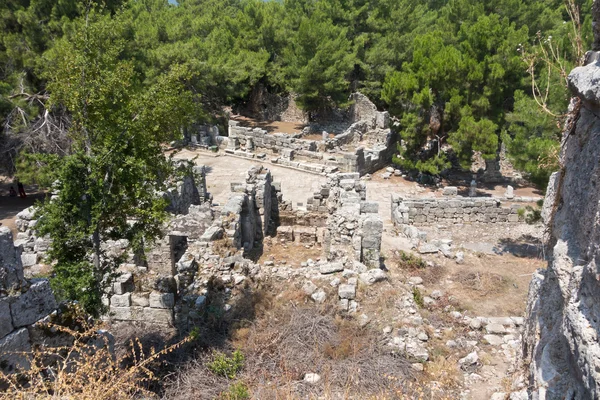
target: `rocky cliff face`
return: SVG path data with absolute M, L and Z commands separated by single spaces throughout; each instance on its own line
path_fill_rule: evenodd
M 526 326 L 523 336 L 523 360 L 528 368 L 529 398 L 534 399 L 585 399 L 600 398 L 600 344 L 598 338 L 600 330 L 600 61 L 593 61 L 587 65 L 574 69 L 569 76 L 569 85 L 574 97 L 571 104 L 571 115 L 564 132 L 561 154 L 561 170 L 552 176 L 544 205 L 543 216 L 546 221 L 549 258 L 548 268 L 535 274 L 530 287 Z M 600 21 L 600 6 L 594 1 L 594 21 Z M 597 54 L 591 54 L 587 60 L 599 59 Z

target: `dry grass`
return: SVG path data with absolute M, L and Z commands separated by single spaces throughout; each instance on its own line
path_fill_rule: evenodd
M 157 397 L 148 388 L 157 378 L 153 371 L 161 357 L 173 351 L 192 339 L 187 338 L 176 344 L 159 351 L 152 350 L 145 352 L 140 342 L 136 340 L 131 343 L 132 352 L 119 357 L 115 356 L 109 335 L 99 332 L 99 325 L 90 325 L 84 321 L 80 321 L 84 329 L 77 331 L 59 325 L 49 324 L 45 327 L 73 337 L 73 345 L 65 347 L 37 349 L 30 353 L 22 353 L 29 361 L 31 368 L 18 374 L 0 375 L 0 385 L 6 388 L 0 395 L 0 400 L 28 399 L 40 399 L 123 400 L 141 396 L 148 398 Z
M 253 304 L 255 318 L 233 324 L 226 347 L 239 349 L 244 355 L 246 363 L 234 382 L 242 382 L 248 386 L 252 398 L 266 399 L 333 398 L 386 398 L 379 396 L 387 393 L 389 398 L 402 398 L 395 395 L 414 380 L 415 373 L 409 363 L 401 357 L 393 354 L 377 332 L 367 327 L 361 328 L 354 319 L 337 315 L 332 304 L 314 305 L 300 289 L 282 290 L 277 296 L 270 294 L 258 296 Z M 210 359 L 210 351 L 199 359 L 189 363 L 168 386 L 164 397 L 171 399 L 198 399 L 223 397 L 224 391 L 234 383 L 226 378 L 214 376 L 205 365 Z M 305 373 L 318 373 L 322 379 L 316 384 L 310 384 L 303 381 Z M 266 293 L 278 293 L 277 288 L 269 288 Z
M 446 274 L 446 269 L 440 265 L 428 266 L 425 260 L 419 256 L 407 252 L 401 251 L 397 254 L 394 254 L 390 261 L 396 264 L 399 270 L 408 276 L 418 276 L 422 278 L 425 285 L 432 285 L 438 283 Z
M 462 289 L 468 291 L 471 295 L 485 297 L 492 295 L 497 295 L 505 292 L 508 288 L 509 283 L 507 279 L 501 275 L 489 272 L 473 271 L 461 271 L 453 275 L 452 279 L 456 282 L 461 285 Z

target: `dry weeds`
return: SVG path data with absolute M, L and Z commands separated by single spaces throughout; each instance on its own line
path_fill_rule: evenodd
M 16 374 L 0 375 L 0 387 L 6 388 L 0 395 L 0 400 L 39 399 L 123 400 L 141 396 L 148 398 L 155 398 L 155 394 L 148 389 L 149 385 L 157 379 L 154 370 L 159 359 L 192 339 L 189 337 L 178 343 L 157 352 L 153 349 L 146 353 L 138 340 L 131 342 L 132 352 L 119 357 L 115 356 L 109 336 L 101 331 L 99 325 L 86 323 L 81 320 L 81 325 L 86 327 L 80 332 L 63 326 L 48 324 L 45 328 L 71 336 L 74 344 L 67 347 L 45 348 L 37 349 L 29 353 L 19 353 L 27 358 L 31 367 Z

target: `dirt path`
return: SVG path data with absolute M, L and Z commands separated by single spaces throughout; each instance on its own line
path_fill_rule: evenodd
M 26 198 L 14 197 L 9 197 L 9 191 L 11 186 L 14 186 L 15 190 L 18 188 L 5 176 L 0 176 L 0 226 L 7 226 L 12 230 L 15 237 L 17 232 L 15 224 L 16 215 L 24 209 L 32 205 L 37 201 L 43 199 L 44 196 L 44 192 L 39 192 L 37 186 L 31 185 L 24 185 L 27 196 Z

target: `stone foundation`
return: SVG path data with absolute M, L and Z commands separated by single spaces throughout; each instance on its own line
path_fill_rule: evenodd
M 417 199 L 404 199 L 397 195 L 391 195 L 392 221 L 396 226 L 404 224 L 421 225 L 440 223 L 514 223 L 523 222 L 523 217 L 519 217 L 518 210 L 523 207 L 517 203 L 509 206 L 502 206 L 501 199 L 489 198 L 465 197 L 460 196 L 445 198 Z

